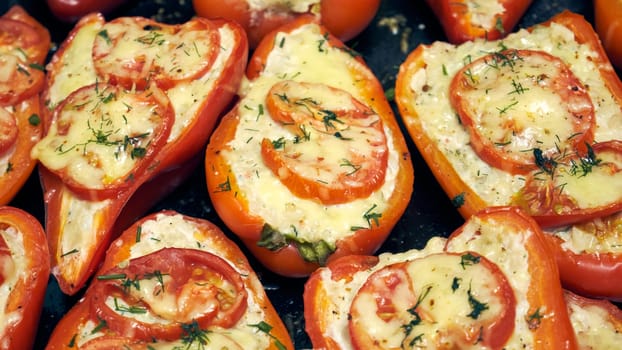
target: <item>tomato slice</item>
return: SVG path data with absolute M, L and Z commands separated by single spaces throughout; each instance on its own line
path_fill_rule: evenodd
M 210 69 L 220 49 L 220 36 L 212 23 L 204 19 L 196 18 L 179 25 L 166 25 L 149 19 L 138 17 L 122 17 L 106 23 L 96 36 L 93 47 L 92 56 L 98 74 L 114 84 L 119 84 L 128 89 L 134 88 L 143 89 L 152 81 L 160 88 L 166 89 L 181 81 L 190 81 L 201 76 Z
M 588 149 L 586 154 L 574 154 L 552 159 L 543 157 L 539 162 L 543 170 L 530 173 L 526 178 L 525 187 L 513 198 L 513 204 L 520 206 L 531 215 L 544 227 L 557 226 L 588 220 L 612 214 L 622 209 L 622 193 L 613 189 L 622 184 L 622 141 L 608 141 L 602 143 L 598 143 Z
M 506 49 L 486 55 L 465 65 L 454 77 L 450 86 L 450 99 L 462 122 L 469 131 L 472 147 L 479 156 L 492 166 L 515 174 L 524 173 L 537 169 L 532 150 L 538 147 L 544 156 L 549 157 L 578 149 L 584 151 L 584 144 L 593 142 L 593 130 L 595 126 L 594 107 L 586 88 L 562 60 L 542 51 Z
M 0 105 L 9 106 L 34 95 L 42 89 L 44 81 L 44 72 L 34 59 L 38 56 L 39 44 L 43 40 L 35 28 L 23 22 L 16 20 L 4 18 L 0 18 Z
M 91 199 L 112 197 L 122 190 L 130 187 L 137 178 L 147 175 L 152 159 L 165 144 L 174 120 L 174 112 L 167 97 L 161 90 L 154 88 L 140 92 L 126 91 L 117 86 L 96 83 L 79 89 L 72 93 L 54 111 L 52 125 L 46 136 L 33 149 L 33 154 L 46 168 L 60 176 L 65 184 L 77 193 Z
M 96 282 L 92 287 L 91 312 L 99 318 L 105 321 L 110 329 L 123 336 L 146 340 L 156 339 L 171 340 L 179 339 L 184 333 L 183 325 L 196 322 L 201 329 L 213 326 L 229 328 L 236 324 L 246 310 L 247 302 L 247 292 L 239 273 L 225 260 L 213 254 L 199 250 L 175 248 L 164 248 L 153 253 L 130 260 L 128 266 L 114 268 L 98 276 Z
M 317 200 L 325 204 L 336 204 L 349 202 L 355 199 L 367 197 L 384 183 L 388 160 L 388 145 L 381 118 L 372 110 L 345 91 L 323 84 L 288 81 L 281 81 L 272 87 L 266 96 L 266 106 L 273 119 L 281 123 L 295 135 L 292 140 L 275 140 L 263 139 L 261 149 L 263 159 L 266 164 L 285 186 L 299 197 Z
M 0 107 L 0 155 L 6 153 L 16 143 L 18 135 L 18 130 L 17 121 L 14 115 L 6 110 L 5 108 Z
M 405 262 L 401 262 L 383 267 L 369 276 L 352 301 L 349 327 L 353 345 L 357 349 L 384 349 L 425 347 L 434 348 L 464 348 L 478 344 L 495 348 L 501 348 L 513 332 L 516 303 L 513 290 L 505 276 L 497 266 L 482 256 L 467 252 L 463 253 L 439 253 Z

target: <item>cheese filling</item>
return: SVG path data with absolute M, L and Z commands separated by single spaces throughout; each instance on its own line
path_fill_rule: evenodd
M 317 25 L 309 24 L 288 33 L 278 33 L 276 40 L 277 44 L 267 59 L 265 68 L 261 75 L 253 81 L 244 81 L 239 108 L 239 123 L 235 136 L 221 153 L 228 163 L 234 165 L 237 184 L 248 201 L 249 211 L 258 216 L 280 232 L 294 235 L 311 242 L 324 240 L 331 244 L 341 238 L 352 235 L 352 227 L 367 227 L 369 223 L 364 216 L 367 211 L 382 213 L 386 207 L 386 203 L 393 193 L 398 167 L 399 155 L 389 147 L 388 166 L 383 186 L 368 197 L 342 204 L 326 206 L 312 200 L 306 200 L 295 197 L 264 163 L 260 152 L 262 139 L 278 140 L 281 136 L 291 140 L 292 135 L 286 128 L 273 120 L 264 106 L 267 93 L 275 83 L 285 80 L 292 80 L 315 83 L 328 83 L 332 87 L 344 90 L 361 101 L 366 101 L 352 74 L 350 66 L 359 64 L 345 51 L 325 45 L 326 40 Z M 394 136 L 386 126 L 387 145 L 392 145 Z M 330 104 L 331 96 L 327 96 L 326 103 Z
M 375 342 L 384 344 L 385 348 L 424 347 L 432 348 L 442 343 L 446 348 L 475 349 L 481 348 L 494 337 L 502 337 L 510 333 L 495 334 L 493 329 L 481 330 L 504 319 L 512 320 L 511 313 L 515 305 L 508 301 L 503 291 L 510 291 L 507 280 L 494 273 L 481 257 L 469 253 L 457 254 L 443 254 L 431 255 L 409 261 L 405 264 L 390 265 L 372 274 L 353 300 L 351 308 L 351 323 L 356 331 L 351 336 L 360 339 L 370 338 Z M 455 332 L 456 328 L 463 331 Z
M 616 254 L 622 254 L 622 244 L 619 243 L 622 241 L 622 211 L 602 218 L 597 218 L 584 223 L 563 227 L 547 232 L 561 238 L 564 242 L 561 247 L 576 254 L 599 254 L 605 252 Z
M 327 326 L 326 335 L 336 342 L 344 350 L 353 348 L 348 327 L 350 307 L 352 301 L 360 288 L 365 282 L 370 274 L 388 265 L 402 261 L 420 258 L 433 254 L 442 252 L 446 239 L 439 237 L 433 237 L 428 242 L 424 249 L 418 250 L 414 249 L 401 253 L 385 253 L 379 255 L 379 261 L 375 266 L 368 270 L 358 272 L 352 275 L 351 280 L 347 282 L 343 279 L 337 280 L 333 280 L 329 269 L 323 269 L 321 273 L 322 279 L 322 288 L 326 289 L 327 294 L 331 298 L 327 302 L 327 309 L 323 312 L 323 316 L 329 318 L 325 323 Z
M 316 7 L 320 5 L 320 0 L 252 0 L 247 0 L 248 5 L 250 10 L 253 11 L 279 10 L 284 11 L 289 10 L 293 12 L 302 13 L 309 11 L 312 7 Z
M 609 313 L 604 309 L 600 307 L 592 305 L 586 305 L 582 306 L 575 303 L 569 302 L 569 314 L 572 325 L 574 329 L 579 347 L 583 349 L 616 349 L 622 342 L 622 333 L 613 326 L 611 322 Z
M 22 320 L 23 315 L 19 307 L 13 311 L 7 312 L 8 305 L 11 293 L 17 283 L 20 279 L 24 278 L 23 273 L 27 268 L 28 262 L 25 255 L 26 254 L 23 240 L 22 233 L 15 229 L 16 228 L 11 226 L 4 229 L 0 230 L 0 235 L 8 247 L 9 254 L 0 256 L 0 261 L 1 273 L 4 279 L 3 283 L 0 286 L 0 339 L 5 329 Z
M 466 222 L 462 233 L 451 240 L 447 247 L 447 251 L 456 252 L 473 251 L 485 257 L 497 265 L 506 276 L 514 291 L 516 298 L 515 329 L 512 335 L 506 344 L 505 348 L 512 349 L 527 349 L 534 348 L 533 334 L 527 321 L 531 312 L 529 303 L 526 297 L 531 286 L 531 279 L 529 273 L 529 254 L 525 247 L 525 242 L 531 236 L 531 232 L 518 233 L 514 232 L 507 232 L 508 228 L 503 223 L 488 221 L 484 222 L 476 217 Z M 539 310 L 542 314 L 547 315 L 548 310 Z

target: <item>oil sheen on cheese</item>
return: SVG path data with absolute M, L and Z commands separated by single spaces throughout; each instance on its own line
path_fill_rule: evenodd
M 132 237 L 133 241 L 129 259 L 143 256 L 164 248 L 171 247 L 190 249 L 197 249 L 209 252 L 231 262 L 235 261 L 234 254 L 222 248 L 221 238 L 215 238 L 201 231 L 202 229 L 179 214 L 161 214 L 150 220 L 146 221 L 141 225 L 140 236 Z M 247 309 L 245 313 L 234 327 L 227 329 L 216 327 L 210 327 L 208 335 L 210 349 L 266 349 L 271 343 L 271 339 L 268 334 L 259 331 L 253 326 L 264 320 L 264 311 L 253 295 L 253 291 L 248 290 Z M 169 342 L 159 341 L 148 345 L 155 349 L 171 349 L 177 347 L 185 349 L 199 349 L 198 343 L 188 348 L 188 344 L 181 341 Z M 91 333 L 97 325 L 95 322 L 90 321 L 85 323 L 80 331 L 79 343 L 82 344 L 87 341 L 102 334 L 101 332 Z M 241 275 L 246 284 L 260 283 L 256 279 L 249 277 L 249 271 L 238 265 L 232 263 L 233 268 Z M 142 322 L 163 322 L 160 317 L 148 313 L 140 315 Z M 175 313 L 174 306 L 170 301 L 158 305 L 163 313 Z M 122 245 L 124 244 L 120 239 L 112 244 Z M 122 266 L 127 263 L 127 260 L 118 264 Z M 166 310 L 167 306 L 170 310 Z
M 415 104 L 418 116 L 424 130 L 437 145 L 440 150 L 451 163 L 462 180 L 486 202 L 490 205 L 504 205 L 510 203 L 511 198 L 524 184 L 524 177 L 516 176 L 490 166 L 479 158 L 470 146 L 468 132 L 461 125 L 456 112 L 449 102 L 448 87 L 455 73 L 467 63 L 489 53 L 499 51 L 502 47 L 516 49 L 542 50 L 562 59 L 585 86 L 590 86 L 588 91 L 594 105 L 596 118 L 595 142 L 618 139 L 622 124 L 620 110 L 601 77 L 595 62 L 598 54 L 585 45 L 578 43 L 570 30 L 554 22 L 550 27 L 536 26 L 532 33 L 522 30 L 512 34 L 501 41 L 488 41 L 478 40 L 457 46 L 437 41 L 423 51 L 423 59 L 428 67 L 418 71 L 410 82 L 410 87 L 416 96 Z
M 331 244 L 341 238 L 352 234 L 351 227 L 367 227 L 368 223 L 364 217 L 365 212 L 373 208 L 375 212 L 383 213 L 386 201 L 394 192 L 399 156 L 392 148 L 393 136 L 388 128 L 384 129 L 389 147 L 388 167 L 384 184 L 367 198 L 359 199 L 343 204 L 325 206 L 315 201 L 298 198 L 289 191 L 263 162 L 260 151 L 262 138 L 276 140 L 282 137 L 292 139 L 291 133 L 272 119 L 265 107 L 265 97 L 270 88 L 279 81 L 288 80 L 315 83 L 324 83 L 347 92 L 361 101 L 365 101 L 355 79 L 350 72 L 352 65 L 360 65 L 344 50 L 330 47 L 317 25 L 307 24 L 290 33 L 278 33 L 275 46 L 267 59 L 265 69 L 256 80 L 243 82 L 239 113 L 239 122 L 234 139 L 228 145 L 230 149 L 223 150 L 222 155 L 235 169 L 237 183 L 248 201 L 249 211 L 283 233 L 293 233 L 293 226 L 299 238 L 310 241 L 324 240 Z M 331 96 L 326 96 L 323 101 L 329 105 Z

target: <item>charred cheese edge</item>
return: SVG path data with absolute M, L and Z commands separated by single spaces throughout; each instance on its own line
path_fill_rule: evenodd
M 261 142 L 264 137 L 274 141 L 282 137 L 292 139 L 291 132 L 270 117 L 265 106 L 265 97 L 270 88 L 279 81 L 288 80 L 315 83 L 323 83 L 346 91 L 361 101 L 365 101 L 357 87 L 357 80 L 350 74 L 351 66 L 362 65 L 343 50 L 329 46 L 318 25 L 306 24 L 289 33 L 279 32 L 275 39 L 276 44 L 266 59 L 266 64 L 260 76 L 251 81 L 243 80 L 239 105 L 239 123 L 234 137 L 221 154 L 235 171 L 237 184 L 247 200 L 249 211 L 282 233 L 291 233 L 304 240 L 313 242 L 323 240 L 330 244 L 353 234 L 352 227 L 367 227 L 368 223 L 363 215 L 372 208 L 376 212 L 384 212 L 387 200 L 395 192 L 396 178 L 399 169 L 399 155 L 392 146 L 395 136 L 388 127 L 384 127 L 389 151 L 388 166 L 384 184 L 367 198 L 358 199 L 348 203 L 327 206 L 312 200 L 298 198 L 289 191 L 263 162 L 261 154 Z M 330 96 L 326 96 L 326 103 L 330 104 Z M 352 140 L 359 143 L 365 140 Z M 296 232 L 292 232 L 294 225 Z
M 585 86 L 589 86 L 588 92 L 594 105 L 596 119 L 595 142 L 600 142 L 618 139 L 622 128 L 621 110 L 599 73 L 598 53 L 591 50 L 587 45 L 577 42 L 573 32 L 564 26 L 554 22 L 547 26 L 535 26 L 532 31 L 522 30 L 508 35 L 505 39 L 497 41 L 476 40 L 457 46 L 442 42 L 436 42 L 423 50 L 421 55 L 426 67 L 415 71 L 408 84 L 415 97 L 414 101 L 401 100 L 400 103 L 413 105 L 423 130 L 450 163 L 462 180 L 490 206 L 505 205 L 509 204 L 513 195 L 525 185 L 525 176 L 511 174 L 491 166 L 479 158 L 471 147 L 468 131 L 461 125 L 458 117 L 449 100 L 449 86 L 455 73 L 463 67 L 465 63 L 492 52 L 497 52 L 500 48 L 541 50 L 559 58 L 564 61 Z M 505 102 L 510 103 L 509 98 L 501 96 L 498 106 L 503 107 Z M 406 126 L 413 123 L 409 116 L 402 116 Z M 538 96 L 531 96 L 535 103 Z
M 5 311 L 8 304 L 11 293 L 17 283 L 22 279 L 28 278 L 24 272 L 28 270 L 28 265 L 22 233 L 17 230 L 13 225 L 0 230 L 0 235 L 7 244 L 10 256 L 0 258 L 0 267 L 2 270 L 2 274 L 5 280 L 0 286 L 0 339 L 5 339 L 1 336 L 6 328 L 20 322 L 23 317 L 21 308 L 18 308 L 14 311 L 8 313 Z M 5 340 L 10 342 L 10 339 Z
M 209 342 L 209 348 L 218 349 L 232 348 L 253 349 L 267 349 L 273 341 L 269 334 L 260 331 L 251 325 L 257 325 L 265 319 L 265 312 L 260 303 L 266 295 L 257 296 L 253 290 L 248 289 L 248 285 L 253 285 L 255 290 L 264 290 L 254 273 L 243 266 L 235 263 L 233 254 L 226 256 L 220 248 L 225 244 L 221 237 L 215 238 L 202 232 L 193 222 L 185 220 L 181 214 L 168 215 L 160 213 L 153 219 L 144 222 L 140 227 L 140 238 L 136 237 L 130 251 L 130 259 L 146 255 L 167 247 L 171 247 L 202 250 L 216 255 L 228 261 L 241 276 L 247 288 L 247 310 L 235 326 L 227 329 L 219 327 L 209 327 L 207 335 Z M 75 342 L 78 346 L 105 333 L 98 330 L 98 323 L 93 321 L 86 321 L 78 331 Z M 149 347 L 155 349 L 169 349 L 177 347 L 185 349 L 190 345 L 181 340 L 174 342 L 166 342 L 159 339 L 157 342 L 149 343 Z M 160 322 L 160 317 L 151 317 L 148 313 L 140 317 L 145 322 Z M 112 244 L 120 246 L 125 243 L 120 238 Z M 196 343 L 188 349 L 200 348 Z M 119 266 L 124 266 L 128 261 L 118 263 Z M 166 302 L 158 306 L 166 309 Z
M 72 260 L 76 263 L 65 266 L 84 266 L 92 255 L 86 249 L 94 250 L 96 245 L 99 241 L 97 236 L 102 220 L 98 215 L 111 203 L 110 199 L 96 202 L 81 198 L 66 190 L 63 195 L 60 217 L 64 218 L 61 230 L 64 234 L 59 242 L 56 258 Z M 65 99 L 69 94 L 83 86 L 93 84 L 97 81 L 97 77 L 91 56 L 91 50 L 95 38 L 104 26 L 104 21 L 90 21 L 85 23 L 76 32 L 70 44 L 66 46 L 59 65 L 61 68 L 53 72 L 53 85 L 49 87 L 48 95 L 47 108 L 53 108 Z M 228 25 L 219 28 L 221 49 L 215 60 L 211 69 L 199 79 L 179 84 L 166 91 L 175 111 L 175 120 L 167 142 L 171 142 L 178 138 L 183 130 L 189 125 L 201 106 L 201 101 L 208 96 L 215 86 L 220 75 L 233 53 L 232 49 L 235 42 L 235 31 Z M 53 269 L 58 273 L 59 266 L 55 265 Z M 74 275 L 69 271 L 65 271 L 67 276 Z

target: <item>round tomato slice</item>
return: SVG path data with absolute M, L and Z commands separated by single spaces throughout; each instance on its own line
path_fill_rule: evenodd
M 0 155 L 4 154 L 16 143 L 18 135 L 18 130 L 17 121 L 14 115 L 6 110 L 5 108 L 0 107 Z
M 108 327 L 122 336 L 145 340 L 157 339 L 170 340 L 180 339 L 189 325 L 196 324 L 201 329 L 213 326 L 229 328 L 236 324 L 247 308 L 247 292 L 239 273 L 223 259 L 213 254 L 193 249 L 165 248 L 156 252 L 131 260 L 127 267 L 116 267 L 98 276 L 91 295 L 91 311 L 93 315 L 105 321 Z
M 135 88 L 142 89 L 153 81 L 159 88 L 166 89 L 179 82 L 193 80 L 203 75 L 212 65 L 220 49 L 220 36 L 210 21 L 198 18 L 179 25 L 165 25 L 142 17 L 122 17 L 109 22 L 98 32 L 93 45 L 92 58 L 98 73 L 113 84 L 120 84 L 127 89 Z
M 439 253 L 406 262 L 400 262 L 383 267 L 370 275 L 354 297 L 350 310 L 349 331 L 355 349 L 435 348 L 464 348 L 479 344 L 493 348 L 501 348 L 513 332 L 516 303 L 512 288 L 505 276 L 497 266 L 482 256 L 468 253 Z
M 0 18 L 0 105 L 8 106 L 13 105 L 23 100 L 36 94 L 42 89 L 44 81 L 44 73 L 37 63 L 34 59 L 38 54 L 40 42 L 43 40 L 35 28 L 21 21 L 3 18 Z
M 51 127 L 47 134 L 33 149 L 32 154 L 48 169 L 61 177 L 64 183 L 78 194 L 91 198 L 108 198 L 129 187 L 136 181 L 147 175 L 153 158 L 165 144 L 174 120 L 174 112 L 167 96 L 160 90 L 156 88 L 138 92 L 125 91 L 121 87 L 98 83 L 78 89 L 70 95 L 55 109 Z
M 301 198 L 313 199 L 325 204 L 336 204 L 349 202 L 355 199 L 367 197 L 384 183 L 388 160 L 388 146 L 382 120 L 376 113 L 345 91 L 322 84 L 287 81 L 282 81 L 272 87 L 266 96 L 266 106 L 273 119 L 281 123 L 295 135 L 290 141 L 280 138 L 276 140 L 263 139 L 261 152 L 264 162 L 288 189 Z
M 472 147 L 481 158 L 492 166 L 514 174 L 525 173 L 537 169 L 532 150 L 537 148 L 547 157 L 579 149 L 584 151 L 584 144 L 593 142 L 593 130 L 595 126 L 594 107 L 586 88 L 562 60 L 545 52 L 528 50 L 505 50 L 486 55 L 466 65 L 454 77 L 450 86 L 450 99 L 462 122 L 468 130 Z
M 536 155 L 536 159 L 542 157 L 538 162 L 542 169 L 530 173 L 526 178 L 525 186 L 513 197 L 513 204 L 521 207 L 544 227 L 559 226 L 588 220 L 612 214 L 622 209 L 622 191 L 615 190 L 622 187 L 622 141 L 608 141 L 588 147 L 588 151 L 584 154 L 577 153 L 557 158 L 545 158 L 541 155 Z

